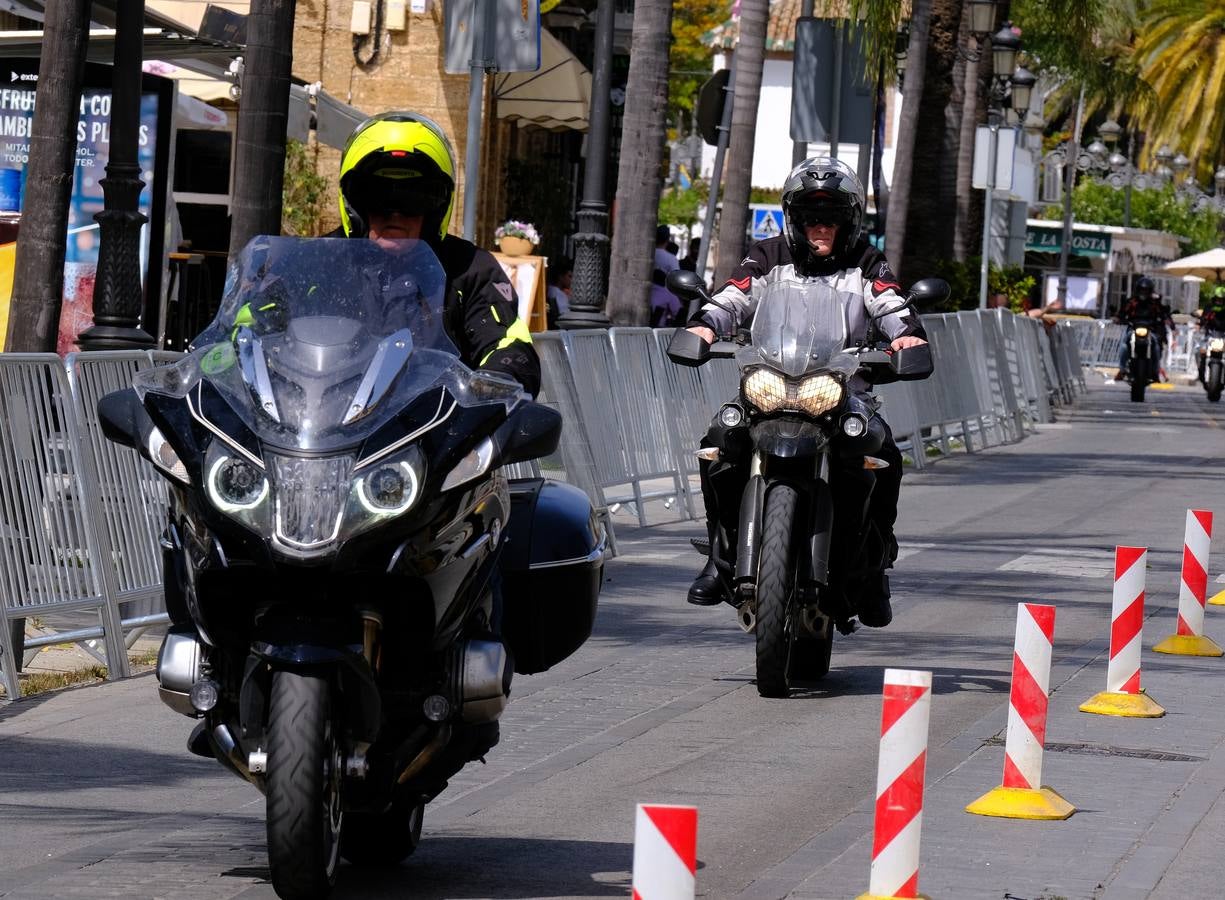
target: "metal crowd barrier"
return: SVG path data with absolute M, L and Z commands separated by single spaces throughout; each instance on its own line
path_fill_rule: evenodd
M 0 675 L 9 699 L 19 696 L 20 647 L 11 624 L 42 615 L 85 611 L 97 616 L 97 625 L 26 639 L 26 649 L 56 643 L 102 641 L 110 678 L 128 674 L 125 642 L 150 625 L 164 620 L 159 538 L 165 522 L 167 498 L 163 480 L 133 451 L 104 441 L 95 416 L 96 402 L 103 394 L 129 384 L 136 371 L 176 358 L 176 354 L 126 351 L 70 355 L 65 361 L 52 354 L 0 354 L 0 416 L 8 428 L 0 453 Z M 623 507 L 646 525 L 648 504 L 661 503 L 672 519 L 700 517 L 694 452 L 719 406 L 737 395 L 739 373 L 734 360 L 716 360 L 698 369 L 675 366 L 664 353 L 672 332 L 637 328 L 537 334 L 544 385 L 539 400 L 557 409 L 566 421 L 557 453 L 543 460 L 507 468 L 510 475 L 544 475 L 568 481 L 586 492 L 606 526 L 615 553 L 614 515 Z M 1082 366 L 1117 353 L 1119 337 L 1107 326 L 1066 322 L 1050 331 L 1035 320 L 996 310 L 925 316 L 936 370 L 928 380 L 879 386 L 877 393 L 896 440 L 918 469 L 932 456 L 971 451 L 1021 439 L 1084 388 Z

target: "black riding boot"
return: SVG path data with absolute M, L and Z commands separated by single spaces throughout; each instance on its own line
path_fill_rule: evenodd
M 687 597 L 689 603 L 701 606 L 715 606 L 721 604 L 725 598 L 726 592 L 713 557 L 717 549 L 718 534 L 717 525 L 708 521 L 707 525 L 708 537 L 710 541 L 710 554 L 704 567 L 689 589 Z

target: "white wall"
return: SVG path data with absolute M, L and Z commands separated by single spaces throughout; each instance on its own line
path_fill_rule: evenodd
M 764 65 L 761 92 L 756 126 L 752 181 L 754 187 L 780 189 L 791 167 L 793 144 L 789 133 L 791 94 L 792 66 L 790 59 L 767 59 Z M 882 170 L 887 184 L 891 182 L 897 119 L 895 114 L 893 124 L 893 134 L 888 135 L 882 159 Z M 857 168 L 859 152 L 858 144 L 839 143 L 838 157 L 853 169 Z M 703 152 L 702 177 L 709 180 L 713 171 L 715 148 L 707 145 Z M 828 155 L 830 146 L 825 143 L 811 143 L 807 156 Z M 716 71 L 728 67 L 728 57 L 716 54 L 714 67 Z M 901 96 L 896 94 L 894 109 L 900 108 Z M 870 195 L 872 186 L 865 185 Z

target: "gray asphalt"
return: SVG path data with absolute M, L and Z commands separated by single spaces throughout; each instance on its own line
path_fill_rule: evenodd
M 752 640 L 739 631 L 729 610 L 690 608 L 682 595 L 700 560 L 687 545 L 696 523 L 617 528 L 622 555 L 608 565 L 596 636 L 574 657 L 544 675 L 517 679 L 499 745 L 484 766 L 469 767 L 426 812 L 425 839 L 415 856 L 390 873 L 343 869 L 336 897 L 511 898 L 610 897 L 628 894 L 636 801 L 690 803 L 699 806 L 698 895 L 715 898 L 846 898 L 867 891 L 883 667 L 930 669 L 934 677 L 919 889 L 933 898 L 1165 898 L 1220 895 L 1219 847 L 1225 836 L 1225 660 L 1144 654 L 1144 685 L 1169 714 L 1160 720 L 1133 720 L 1084 715 L 1076 707 L 1104 687 L 1113 545 L 1150 547 L 1145 648 L 1173 632 L 1185 509 L 1221 504 L 1225 415 L 1193 388 L 1150 393 L 1149 403 L 1130 404 L 1124 385 L 1097 385 L 1054 425 L 1016 445 L 948 459 L 906 477 L 898 529 L 905 555 L 894 576 L 895 621 L 887 630 L 863 630 L 836 643 L 831 676 L 787 700 L 762 700 L 752 684 Z M 182 750 L 191 723 L 162 707 L 149 676 L 14 703 L 0 712 L 0 897 L 269 897 L 260 796 L 254 789 Z M 1058 608 L 1044 781 L 1079 808 L 1066 822 L 1025 822 L 969 816 L 962 807 L 1001 781 L 1008 684 L 1017 602 L 1053 602 Z M 1225 609 L 1208 608 L 1206 632 L 1225 644 Z M 1225 565 L 1225 542 L 1217 538 L 1209 588 Z

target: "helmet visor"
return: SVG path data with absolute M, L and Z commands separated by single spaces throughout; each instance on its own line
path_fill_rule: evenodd
M 791 211 L 793 221 L 798 225 L 805 228 L 815 226 L 842 226 L 847 224 L 850 218 L 850 212 L 847 208 L 826 204 L 794 204 Z
M 365 216 L 374 215 L 389 215 L 397 212 L 406 216 L 422 216 L 436 213 L 445 208 L 450 198 L 449 186 L 438 179 L 406 170 L 398 177 L 386 177 L 375 175 L 355 178 L 346 193 L 350 202 L 356 211 Z

